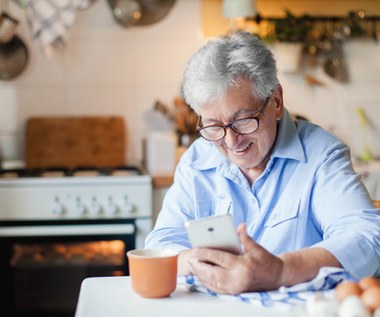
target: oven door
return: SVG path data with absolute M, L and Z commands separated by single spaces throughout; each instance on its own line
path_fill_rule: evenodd
M 73 316 L 74 314 L 81 283 L 85 277 L 128 275 L 128 264 L 126 256 L 127 251 L 135 248 L 136 227 L 134 220 L 128 219 L 119 220 L 63 221 L 40 221 L 12 222 L 0 223 L 0 303 L 2 310 L 10 312 L 10 316 Z

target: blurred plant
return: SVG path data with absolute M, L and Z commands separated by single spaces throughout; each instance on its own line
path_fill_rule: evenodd
M 285 10 L 286 16 L 283 18 L 273 18 L 269 20 L 274 25 L 273 31 L 266 36 L 264 40 L 268 42 L 278 41 L 283 42 L 305 42 L 308 38 L 309 33 L 312 27 L 309 17 L 307 15 L 297 16 L 293 15 L 288 9 Z

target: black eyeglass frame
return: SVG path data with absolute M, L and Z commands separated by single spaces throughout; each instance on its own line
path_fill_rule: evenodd
M 255 132 L 259 129 L 259 125 L 261 117 L 263 116 L 267 107 L 269 103 L 269 101 L 272 95 L 272 92 L 266 99 L 260 111 L 257 115 L 253 115 L 248 117 L 238 119 L 231 122 L 225 125 L 210 125 L 202 127 L 200 125 L 201 120 L 201 116 L 198 116 L 196 131 L 201 137 L 208 141 L 219 141 L 223 139 L 225 137 L 227 128 L 231 128 L 235 133 L 242 135 L 247 135 Z M 255 119 L 257 122 L 257 128 L 254 130 L 246 133 L 242 133 L 236 130 L 233 126 L 233 125 L 242 120 L 246 120 L 247 119 Z M 202 135 L 200 131 L 210 127 L 218 127 L 223 128 L 224 132 L 223 136 L 217 139 L 209 139 Z

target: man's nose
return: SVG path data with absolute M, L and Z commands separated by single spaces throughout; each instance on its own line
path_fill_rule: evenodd
M 225 142 L 228 147 L 232 148 L 235 143 L 236 143 L 237 139 L 237 138 L 239 134 L 236 132 L 230 127 L 226 128 L 226 133 L 224 139 Z

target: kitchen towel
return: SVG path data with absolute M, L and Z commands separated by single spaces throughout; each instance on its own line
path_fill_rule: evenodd
M 343 269 L 331 267 L 322 267 L 315 278 L 310 281 L 302 283 L 289 287 L 282 287 L 277 290 L 271 291 L 250 292 L 233 295 L 219 294 L 211 291 L 204 287 L 195 276 L 189 275 L 179 276 L 177 281 L 179 285 L 183 285 L 190 291 L 201 292 L 210 294 L 212 296 L 255 304 L 261 306 L 282 309 L 290 309 L 296 306 L 303 305 L 318 293 L 322 293 L 327 298 L 333 298 L 333 290 L 337 284 L 344 280 L 356 280 L 352 276 Z
M 39 45 L 44 55 L 51 58 L 56 50 L 66 45 L 69 30 L 73 24 L 76 12 L 80 4 L 81 0 L 23 0 L 23 4 L 25 8 L 27 17 L 31 30 L 33 38 Z

